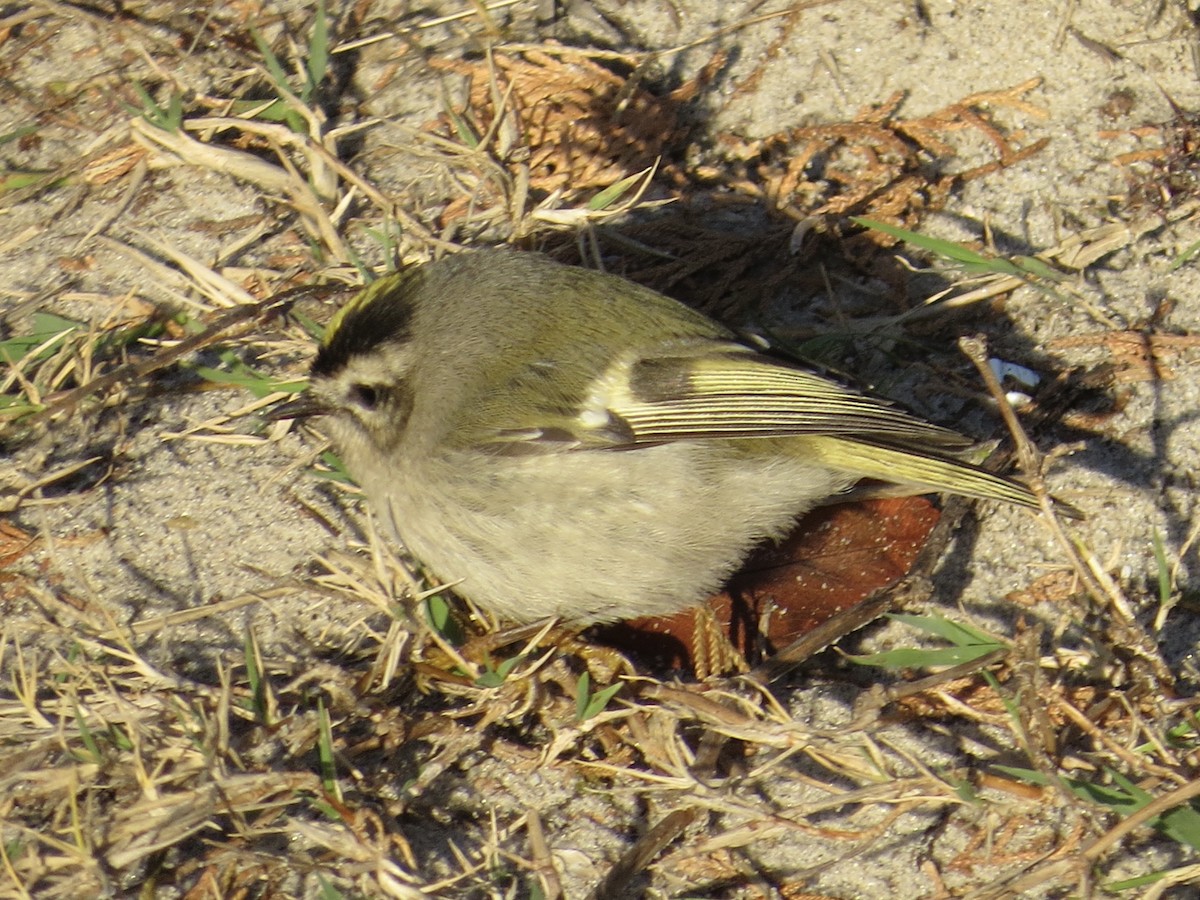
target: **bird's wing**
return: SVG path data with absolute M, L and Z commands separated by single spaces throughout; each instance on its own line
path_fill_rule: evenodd
M 738 343 L 707 340 L 652 355 L 630 353 L 614 361 L 600 377 L 593 380 L 581 397 L 554 399 L 527 421 L 502 423 L 489 416 L 493 427 L 484 442 L 507 452 L 530 451 L 571 448 L 626 448 L 683 440 L 790 437 L 808 435 L 841 436 L 953 452 L 971 445 L 961 435 L 922 420 L 882 400 L 858 393 L 814 372 L 768 357 Z
M 733 345 L 694 356 L 660 356 L 635 360 L 622 376 L 599 380 L 584 409 L 599 413 L 602 408 L 628 429 L 634 444 L 687 439 L 783 437 L 806 435 L 855 436 L 885 441 L 922 444 L 946 450 L 961 449 L 969 444 L 961 435 L 926 422 L 882 400 L 858 393 L 818 374 Z

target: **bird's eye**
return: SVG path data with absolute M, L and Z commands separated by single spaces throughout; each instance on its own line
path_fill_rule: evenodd
M 365 410 L 370 411 L 376 409 L 382 399 L 382 391 L 378 388 L 371 385 L 361 383 L 352 385 L 349 392 L 349 398 L 350 402 Z

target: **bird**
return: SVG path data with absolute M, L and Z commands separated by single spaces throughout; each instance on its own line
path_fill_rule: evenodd
M 535 252 L 495 249 L 466 251 L 377 279 L 350 300 L 330 321 L 311 366 L 304 413 L 324 415 L 332 441 L 390 535 L 456 592 L 502 619 L 522 624 L 551 617 L 580 626 L 679 612 L 713 594 L 756 546 L 782 537 L 812 507 L 839 499 L 863 477 L 902 485 L 914 492 L 947 492 L 1036 508 L 1039 503 L 1029 487 L 966 462 L 970 440 L 880 399 L 858 392 L 808 367 L 770 354 L 684 304 L 615 275 L 563 264 Z

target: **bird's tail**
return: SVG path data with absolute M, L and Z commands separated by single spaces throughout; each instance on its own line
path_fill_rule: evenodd
M 802 438 L 805 447 L 815 459 L 832 468 L 858 476 L 940 492 L 949 492 L 978 498 L 1000 500 L 1031 508 L 1039 508 L 1038 499 L 1027 487 L 1013 480 L 988 472 L 970 463 L 950 457 L 909 448 L 900 448 L 843 437 L 815 435 Z

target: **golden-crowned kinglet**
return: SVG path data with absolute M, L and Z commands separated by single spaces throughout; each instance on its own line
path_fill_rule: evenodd
M 532 253 L 478 250 L 375 281 L 334 316 L 312 367 L 309 406 L 327 414 L 331 435 L 372 506 L 408 550 L 480 607 L 521 623 L 552 616 L 578 624 L 674 613 L 716 590 L 757 543 L 784 535 L 799 515 L 864 478 L 1035 506 L 1028 489 L 954 458 L 965 438 L 747 346 L 714 321 L 666 297 L 617 277 L 560 264 Z

